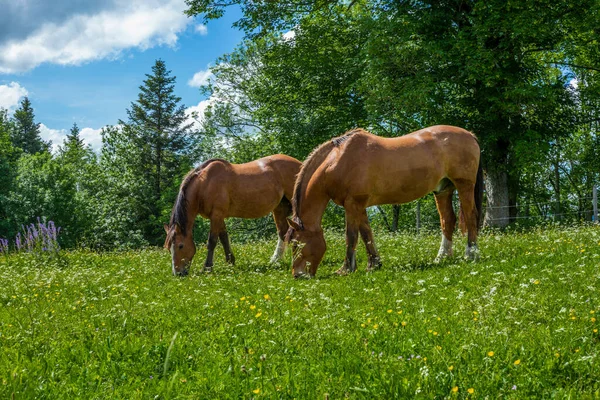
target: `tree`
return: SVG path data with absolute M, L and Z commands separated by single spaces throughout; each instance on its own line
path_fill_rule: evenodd
M 9 118 L 7 110 L 0 108 L 0 237 L 5 238 L 11 236 L 15 233 L 13 224 L 11 224 L 12 217 L 8 210 L 10 192 L 13 187 L 16 174 L 16 166 L 20 153 L 12 144 L 10 138 L 10 134 L 13 128 L 12 123 Z
M 567 88 L 568 68 L 573 68 L 573 56 L 597 60 L 597 50 L 582 52 L 597 37 L 598 13 L 591 15 L 590 10 L 599 10 L 599 0 L 587 0 L 576 6 L 567 0 L 530 2 L 467 0 L 455 2 L 421 1 L 335 1 L 271 2 L 188 0 L 188 15 L 201 15 L 207 20 L 221 17 L 228 6 L 240 6 L 244 16 L 235 24 L 246 32 L 250 49 L 290 28 L 297 34 L 285 54 L 275 40 L 261 50 L 258 64 L 263 71 L 275 70 L 264 83 L 273 99 L 257 96 L 262 91 L 257 85 L 247 97 L 256 100 L 255 109 L 260 110 L 262 105 L 271 112 L 270 121 L 280 121 L 289 111 L 271 106 L 279 99 L 291 100 L 289 109 L 302 113 L 295 105 L 311 103 L 312 111 L 328 104 L 328 115 L 333 119 L 340 115 L 347 117 L 339 102 L 328 103 L 335 88 L 320 80 L 321 76 L 331 77 L 348 76 L 343 86 L 353 89 L 349 97 L 367 111 L 367 115 L 357 120 L 380 133 L 391 135 L 409 131 L 414 127 L 444 123 L 462 126 L 478 134 L 483 152 L 483 161 L 487 174 L 488 224 L 504 227 L 514 215 L 514 207 L 520 188 L 522 171 L 532 157 L 539 159 L 547 156 L 551 143 L 570 133 L 568 129 L 575 126 L 574 100 Z M 294 85 L 275 86 L 284 80 L 275 74 L 290 78 Z M 301 57 L 301 43 L 305 39 L 309 57 Z M 339 44 L 351 37 L 345 50 L 337 53 Z M 337 31 L 344 34 L 342 39 L 326 34 Z M 308 113 L 305 119 L 314 120 L 315 113 Z M 522 158 L 524 148 L 532 155 Z M 254 114 L 261 127 L 267 125 Z M 276 53 L 285 57 L 270 57 Z M 293 129 L 301 125 L 288 126 Z
M 14 146 L 22 149 L 25 153 L 34 154 L 46 151 L 49 151 L 50 143 L 44 142 L 40 136 L 40 124 L 35 122 L 35 115 L 30 101 L 28 97 L 24 97 L 20 104 L 20 106 L 15 112 L 13 117 L 14 123 L 12 134 L 12 142 Z
M 180 104 L 181 100 L 174 92 L 176 79 L 166 67 L 165 62 L 159 59 L 152 68 L 152 74 L 147 74 L 136 102 L 133 102 L 127 112 L 129 118 L 127 122 L 120 121 L 126 128 L 122 132 L 142 151 L 138 153 L 142 167 L 140 179 L 144 180 L 152 188 L 151 196 L 146 199 L 149 208 L 147 218 L 149 222 L 144 229 L 145 236 L 157 244 L 162 236 L 162 220 L 164 216 L 163 208 L 170 207 L 175 196 L 174 192 L 185 172 L 191 168 L 191 157 L 194 143 L 191 131 L 192 123 L 187 120 L 184 104 Z

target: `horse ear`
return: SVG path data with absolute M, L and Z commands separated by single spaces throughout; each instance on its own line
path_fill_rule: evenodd
M 288 217 L 287 220 L 289 226 L 297 231 L 298 231 L 302 230 L 302 227 L 296 222 Z
M 169 232 L 169 226 L 166 224 L 163 225 L 163 226 L 166 233 L 168 234 Z

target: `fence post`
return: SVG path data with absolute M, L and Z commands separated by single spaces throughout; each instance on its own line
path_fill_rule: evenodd
M 598 218 L 598 206 L 597 202 L 598 198 L 597 193 L 597 187 L 595 184 L 593 187 L 593 217 L 594 223 L 598 224 L 599 223 Z
M 420 232 L 420 221 L 421 217 L 420 212 L 420 207 L 421 203 L 419 199 L 417 202 L 416 209 L 416 230 L 418 235 Z

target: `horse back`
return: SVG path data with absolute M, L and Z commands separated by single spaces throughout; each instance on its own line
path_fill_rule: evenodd
M 336 203 L 343 204 L 348 197 L 360 199 L 367 205 L 405 203 L 421 197 L 434 190 L 441 180 L 445 178 L 452 180 L 475 180 L 479 161 L 479 146 L 474 136 L 466 130 L 451 126 L 434 126 L 396 138 L 384 138 L 365 132 L 353 136 L 337 149 L 330 160 L 330 165 L 326 170 L 329 194 Z
M 240 164 L 220 163 L 209 166 L 202 176 L 203 186 L 202 194 L 204 207 L 203 214 L 209 215 L 215 213 L 220 214 L 224 217 L 257 218 L 267 215 L 278 205 L 287 190 L 286 186 L 293 187 L 296 167 L 298 170 L 301 165 L 299 161 L 284 155 L 273 155 L 246 163 Z

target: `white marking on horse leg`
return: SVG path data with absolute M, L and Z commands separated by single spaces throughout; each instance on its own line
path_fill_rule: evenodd
M 278 240 L 277 246 L 270 260 L 270 263 L 275 263 L 281 258 L 284 253 L 286 244 L 285 243 L 280 237 Z
M 467 246 L 465 252 L 465 258 L 469 260 L 476 261 L 479 259 L 480 252 L 476 243 L 471 244 L 473 245 L 467 244 Z
M 452 241 L 447 239 L 443 233 L 442 235 L 442 239 L 438 254 L 435 261 L 438 262 L 442 260 L 440 259 L 447 257 L 451 257 L 453 254 L 452 245 Z

